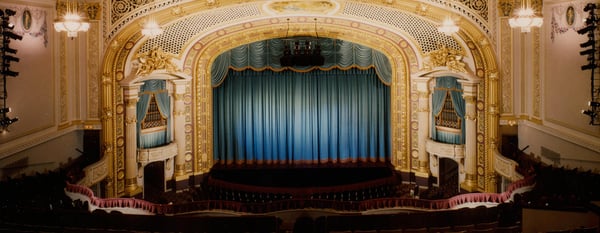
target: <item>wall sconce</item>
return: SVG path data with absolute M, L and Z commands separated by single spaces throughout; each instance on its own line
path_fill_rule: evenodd
M 65 7 L 62 11 L 63 14 L 57 18 L 57 19 L 54 23 L 54 27 L 57 32 L 67 32 L 67 37 L 72 38 L 77 37 L 78 32 L 85 32 L 89 30 L 90 25 L 86 17 L 81 16 L 78 10 L 78 1 L 73 2 L 69 0 L 66 0 L 62 6 L 58 0 L 57 3 L 57 12 L 61 12 L 59 9 Z

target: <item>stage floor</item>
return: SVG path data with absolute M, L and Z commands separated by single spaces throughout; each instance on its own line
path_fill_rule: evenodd
M 344 185 L 358 183 L 389 177 L 396 174 L 392 166 L 385 163 L 358 163 L 356 164 L 345 164 L 338 166 L 225 166 L 221 165 L 213 167 L 209 174 L 210 178 L 228 182 L 247 185 L 269 187 L 285 187 L 289 188 L 310 187 L 323 187 Z

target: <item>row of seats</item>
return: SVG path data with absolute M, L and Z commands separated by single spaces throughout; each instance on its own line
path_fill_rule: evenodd
M 19 232 L 23 230 L 33 232 L 89 232 L 225 232 L 289 232 L 289 229 L 281 229 L 282 220 L 276 216 L 258 215 L 226 216 L 193 216 L 125 215 L 115 211 L 109 213 L 99 210 L 89 213 L 62 210 L 56 211 L 49 212 L 39 212 L 17 213 L 8 216 L 4 216 L 0 222 L 0 232 Z M 432 233 L 455 232 L 520 232 L 519 222 L 507 224 L 494 219 L 496 211 L 492 208 L 478 207 L 480 208 L 429 212 L 410 212 L 391 214 L 367 215 L 354 214 L 350 215 L 344 214 L 318 217 L 314 220 L 308 217 L 301 217 L 296 220 L 292 232 L 296 233 L 357 232 L 413 232 Z
M 308 195 L 308 197 L 296 197 L 290 193 L 249 192 L 215 186 L 208 186 L 208 192 L 210 200 L 218 200 L 233 201 L 247 203 L 267 203 L 277 201 L 295 199 L 293 198 L 322 200 L 341 201 L 346 201 L 350 202 L 355 201 L 361 201 L 380 198 L 392 197 L 396 195 L 396 185 L 381 185 L 380 186 L 364 188 L 359 190 L 342 190 L 335 192 L 313 193 Z
M 414 230 L 420 232 L 455 232 L 459 231 L 474 232 L 492 229 L 495 231 L 498 228 L 509 231 L 516 232 L 520 231 L 520 221 L 507 221 L 499 216 L 500 213 L 507 214 L 513 214 L 500 209 L 496 207 L 488 208 L 482 206 L 475 208 L 465 208 L 454 210 L 427 212 L 405 212 L 392 214 L 372 215 L 346 215 L 326 216 L 318 218 L 314 223 L 319 232 L 336 232 L 351 231 L 355 232 L 360 231 L 399 232 L 408 229 Z

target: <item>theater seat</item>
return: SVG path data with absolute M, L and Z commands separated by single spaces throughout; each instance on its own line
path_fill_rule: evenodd
M 449 226 L 443 226 L 441 227 L 430 227 L 429 229 L 429 233 L 442 233 L 451 232 L 452 230 L 453 229 Z
M 497 233 L 517 233 L 521 232 L 521 230 L 519 225 L 512 225 L 514 226 L 509 226 L 497 227 L 496 230 Z
M 405 233 L 428 233 L 428 229 L 425 227 L 421 228 L 406 228 L 402 231 Z
M 383 229 L 378 231 L 380 232 L 378 233 L 401 233 L 403 232 L 402 229 Z

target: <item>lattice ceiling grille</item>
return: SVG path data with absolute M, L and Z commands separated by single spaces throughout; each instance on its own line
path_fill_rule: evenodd
M 421 47 L 424 53 L 439 49 L 441 45 L 461 51 L 462 49 L 460 45 L 451 37 L 437 31 L 437 26 L 424 20 L 402 12 L 383 7 L 372 5 L 348 2 L 343 12 L 344 14 L 368 19 L 374 21 L 386 23 L 410 34 L 418 43 Z
M 213 10 L 187 18 L 164 28 L 163 34 L 149 40 L 144 44 L 140 50 L 140 52 L 146 52 L 155 47 L 159 46 L 163 48 L 163 51 L 175 54 L 179 54 L 182 47 L 186 42 L 196 34 L 216 25 L 239 20 L 248 17 L 260 15 L 260 9 L 255 5 L 245 5 L 241 6 Z
M 412 15 L 388 8 L 374 5 L 348 2 L 342 12 L 343 14 L 366 19 L 376 22 L 389 24 L 389 25 L 407 33 L 419 44 L 424 53 L 439 49 L 441 45 L 458 50 L 462 50 L 458 42 L 451 37 L 437 31 L 436 25 Z M 230 22 L 238 21 L 248 17 L 259 16 L 261 12 L 258 5 L 249 4 L 226 8 L 213 10 L 184 19 L 164 28 L 164 33 L 154 38 L 150 39 L 140 48 L 140 52 L 147 52 L 157 46 L 162 47 L 164 51 L 175 54 L 179 54 L 184 44 L 196 34 L 204 31 L 213 26 Z

